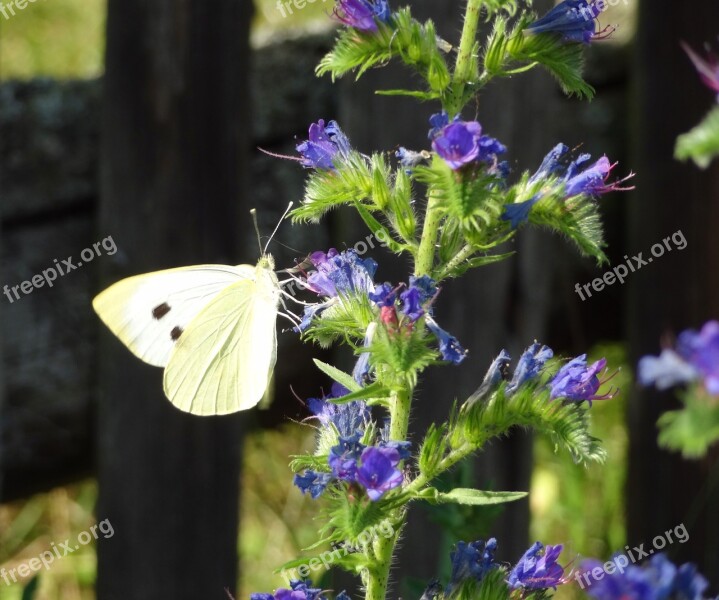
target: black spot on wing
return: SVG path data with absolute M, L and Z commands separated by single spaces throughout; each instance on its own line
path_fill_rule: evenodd
M 156 320 L 160 320 L 170 312 L 171 308 L 166 302 L 155 307 L 152 311 L 152 315 Z
M 173 341 L 177 341 L 181 335 L 184 331 L 181 327 L 177 326 L 171 330 L 170 336 Z

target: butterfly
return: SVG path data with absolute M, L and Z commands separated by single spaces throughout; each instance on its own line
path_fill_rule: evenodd
M 131 277 L 117 282 L 93 299 L 93 308 L 104 323 L 133 354 L 148 364 L 164 368 L 163 385 L 165 394 L 172 404 L 181 410 L 196 415 L 222 415 L 252 408 L 260 402 L 268 390 L 277 355 L 276 323 L 282 291 L 274 269 L 274 260 L 265 247 L 256 266 L 246 264 L 231 266 L 210 264 L 170 269 Z

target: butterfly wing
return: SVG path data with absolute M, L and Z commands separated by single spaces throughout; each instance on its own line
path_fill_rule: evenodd
M 278 310 L 279 287 L 272 269 L 257 266 L 254 278 L 237 282 L 219 293 L 192 321 L 186 331 L 182 333 L 164 373 L 164 388 L 166 396 L 179 409 L 197 415 L 222 415 L 252 408 L 261 400 L 267 388 L 276 360 L 277 341 L 275 324 Z
M 255 267 L 248 265 L 231 266 L 217 265 L 201 265 L 190 267 L 171 269 L 127 278 L 109 287 L 93 300 L 93 308 L 110 330 L 141 360 L 155 366 L 166 366 L 175 347 L 179 336 L 208 303 L 218 296 L 222 290 L 239 281 L 249 280 L 254 277 Z

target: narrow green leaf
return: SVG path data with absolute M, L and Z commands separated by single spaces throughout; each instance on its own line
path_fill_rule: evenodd
M 336 382 L 339 383 L 352 392 L 357 392 L 362 390 L 361 386 L 354 380 L 352 376 L 332 366 L 317 359 L 314 359 L 314 362 L 318 368 Z
M 352 401 L 382 398 L 383 399 L 388 397 L 392 391 L 392 389 L 383 385 L 377 381 L 368 386 L 364 387 L 359 390 L 338 398 L 328 398 L 329 401 L 335 404 L 343 404 Z
M 476 506 L 500 504 L 519 500 L 527 496 L 528 492 L 521 492 L 485 491 L 468 488 L 456 488 L 446 493 L 436 491 L 421 498 L 433 503 L 453 503 Z

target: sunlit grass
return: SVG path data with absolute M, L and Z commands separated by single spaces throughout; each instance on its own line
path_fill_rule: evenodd
M 59 78 L 89 78 L 101 74 L 104 50 L 104 29 L 106 10 L 106 0 L 37 0 L 22 10 L 15 9 L 16 14 L 7 19 L 0 16 L 0 77 L 4 80 L 12 78 L 25 79 L 38 76 L 47 76 Z
M 89 530 L 96 522 L 93 512 L 98 490 L 93 481 L 57 489 L 45 494 L 40 494 L 26 500 L 0 506 L 0 564 L 8 573 L 50 549 L 54 542 L 57 546 L 69 539 L 76 540 L 79 533 Z M 95 546 L 91 543 L 76 550 L 71 554 L 55 560 L 49 570 L 39 569 L 40 583 L 34 600 L 91 600 L 94 596 L 94 587 L 96 569 Z M 32 578 L 18 579 L 18 583 L 14 583 L 9 575 L 10 586 L 0 579 L 0 597 L 4 600 L 20 600 L 24 588 Z

